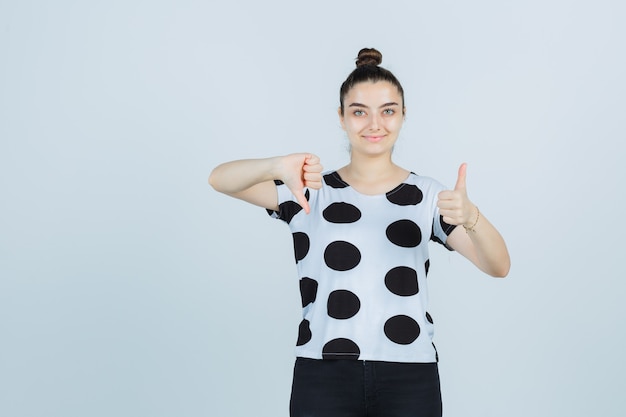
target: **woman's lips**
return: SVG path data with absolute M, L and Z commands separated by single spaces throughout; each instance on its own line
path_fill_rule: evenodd
M 364 136 L 364 139 L 372 143 L 376 143 L 382 140 L 385 137 L 382 135 L 368 135 Z

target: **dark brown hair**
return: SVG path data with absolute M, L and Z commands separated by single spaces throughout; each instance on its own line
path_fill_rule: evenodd
M 394 75 L 388 70 L 379 66 L 382 62 L 382 54 L 377 50 L 373 48 L 364 48 L 360 50 L 356 59 L 356 67 L 342 84 L 340 90 L 340 103 L 341 113 L 343 116 L 344 110 L 344 98 L 349 91 L 357 84 L 363 82 L 369 82 L 388 81 L 398 89 L 402 99 L 402 105 L 404 108 L 404 92 L 400 83 Z

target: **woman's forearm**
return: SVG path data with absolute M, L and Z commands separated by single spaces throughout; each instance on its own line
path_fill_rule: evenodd
M 493 277 L 505 277 L 508 273 L 510 269 L 510 257 L 504 240 L 501 235 L 497 230 L 481 212 L 475 223 L 466 233 L 472 241 L 479 268 Z
M 277 192 L 273 180 L 282 180 L 293 194 L 296 200 L 308 214 L 310 208 L 304 193 L 304 187 L 319 189 L 322 183 L 322 167 L 317 156 L 307 153 L 296 153 L 289 155 L 259 159 L 250 159 L 228 162 L 220 165 L 213 170 L 209 177 L 209 183 L 215 190 L 265 208 L 272 209 L 277 209 Z
M 278 179 L 277 172 L 278 157 L 270 157 L 272 158 L 238 160 L 224 163 L 216 167 L 211 173 L 209 177 L 209 184 L 217 191 L 227 194 L 233 195 L 246 190 L 258 184 Z

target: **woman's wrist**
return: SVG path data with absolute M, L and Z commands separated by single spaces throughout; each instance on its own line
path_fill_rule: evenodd
M 276 157 L 271 157 L 266 160 L 268 164 L 267 172 L 271 180 L 282 180 L 281 167 L 281 156 L 274 156 Z
M 462 225 L 467 233 L 471 232 L 475 233 L 476 232 L 475 228 L 479 221 L 480 217 L 480 212 L 477 206 L 473 206 L 475 207 L 475 211 L 476 213 L 475 218 L 471 218 L 472 221 L 469 222 Z

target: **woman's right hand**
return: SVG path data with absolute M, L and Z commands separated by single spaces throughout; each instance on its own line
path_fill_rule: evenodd
M 310 207 L 304 193 L 304 188 L 319 189 L 322 187 L 322 172 L 323 168 L 318 157 L 316 155 L 308 153 L 297 153 L 279 157 L 278 169 L 276 175 L 289 189 L 296 198 L 296 200 L 303 208 L 307 214 L 310 212 Z
M 216 167 L 212 172 L 209 178 L 209 183 L 215 190 L 265 208 L 273 210 L 278 210 L 276 186 L 273 181 L 278 180 L 282 181 L 296 197 L 296 201 L 302 206 L 306 213 L 310 213 L 310 207 L 304 193 L 304 187 L 319 189 L 322 185 L 322 166 L 318 157 L 309 153 L 297 153 L 284 156 L 260 159 L 251 159 L 226 162 Z

